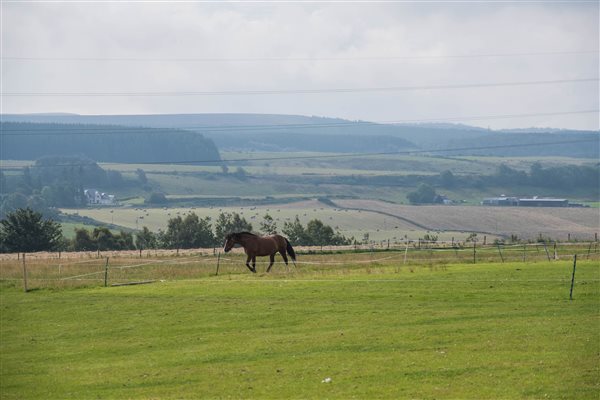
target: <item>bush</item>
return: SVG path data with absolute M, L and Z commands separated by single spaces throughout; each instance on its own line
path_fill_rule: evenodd
M 344 245 L 351 244 L 352 240 L 345 237 L 328 225 L 325 225 L 321 220 L 315 219 L 312 220 L 307 223 L 306 228 L 300 222 L 297 215 L 293 222 L 285 222 L 282 231 L 294 245 L 314 245 L 318 246 L 333 245 Z
M 164 193 L 154 192 L 145 200 L 145 203 L 150 204 L 166 204 L 168 203 L 168 199 L 166 197 Z
M 33 252 L 58 250 L 63 243 L 63 238 L 60 224 L 52 220 L 43 220 L 42 214 L 27 208 L 25 209 L 18 209 L 7 214 L 6 218 L 0 221 L 0 248 L 4 252 Z
M 435 189 L 430 185 L 423 183 L 421 183 L 416 190 L 407 194 L 407 198 L 411 204 L 429 204 L 434 202 L 436 195 Z

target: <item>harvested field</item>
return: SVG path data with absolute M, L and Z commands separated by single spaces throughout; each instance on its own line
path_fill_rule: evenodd
M 360 241 L 365 234 L 369 234 L 369 240 L 378 242 L 389 240 L 393 241 L 405 238 L 416 240 L 426 234 L 428 229 L 424 229 L 413 223 L 407 222 L 393 216 L 386 215 L 376 212 L 359 211 L 338 209 L 314 200 L 297 202 L 257 206 L 233 207 L 193 207 L 133 208 L 129 207 L 66 209 L 60 210 L 66 214 L 74 214 L 91 218 L 97 221 L 108 224 L 114 224 L 132 229 L 140 229 L 145 226 L 154 231 L 166 228 L 169 219 L 178 216 L 184 217 L 189 213 L 194 212 L 201 218 L 210 217 L 214 222 L 220 212 L 237 212 L 251 223 L 254 229 L 258 229 L 259 223 L 265 214 L 271 215 L 279 228 L 283 228 L 285 222 L 294 220 L 297 215 L 303 225 L 314 219 L 318 219 L 338 230 L 347 237 L 353 237 Z M 464 239 L 468 235 L 455 232 L 448 231 L 439 235 L 439 240 L 450 240 L 454 237 L 458 240 Z
M 396 204 L 374 200 L 337 200 L 336 204 L 344 208 L 365 210 L 393 215 L 415 223 L 431 230 L 482 232 L 507 236 L 515 234 L 524 239 L 536 239 L 540 234 L 554 239 L 563 240 L 571 233 L 571 239 L 589 240 L 594 238 L 595 233 L 600 231 L 600 217 L 597 209 L 591 208 L 542 208 L 463 206 L 412 206 Z

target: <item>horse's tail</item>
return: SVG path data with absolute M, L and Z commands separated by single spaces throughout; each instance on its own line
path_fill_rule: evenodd
M 287 253 L 291 258 L 294 262 L 294 264 L 295 266 L 296 256 L 295 252 L 288 239 L 287 238 L 285 239 L 286 243 L 286 249 Z

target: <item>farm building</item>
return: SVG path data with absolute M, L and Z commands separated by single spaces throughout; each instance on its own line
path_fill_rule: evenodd
M 439 194 L 435 196 L 434 199 L 433 203 L 443 204 L 448 205 L 453 204 L 453 201 L 449 199 L 446 195 L 441 195 Z
M 102 193 L 94 189 L 85 189 L 84 194 L 88 205 L 113 205 L 115 202 L 115 196 L 110 194 Z
M 533 207 L 569 207 L 569 201 L 566 199 L 542 198 L 535 196 L 532 198 L 523 198 L 500 196 L 501 197 L 485 198 L 481 203 L 482 205 L 495 206 L 510 206 Z
M 542 198 L 534 197 L 532 198 L 523 198 L 519 199 L 519 206 L 526 207 L 568 207 L 569 203 L 567 199 Z
M 484 199 L 481 203 L 482 205 L 497 206 L 518 206 L 519 204 L 519 199 L 515 197 L 508 197 L 503 196 L 499 197 L 489 198 L 484 198 Z

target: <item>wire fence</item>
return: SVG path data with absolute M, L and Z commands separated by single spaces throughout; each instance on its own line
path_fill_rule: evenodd
M 3 255 L 0 266 L 0 281 L 9 285 L 22 286 L 27 290 L 39 288 L 60 288 L 86 286 L 115 286 L 169 280 L 203 280 L 216 275 L 227 276 L 251 273 L 245 265 L 246 257 L 241 248 L 225 254 L 216 249 L 124 251 L 120 252 L 44 253 Z M 408 241 L 401 244 L 380 245 L 305 247 L 297 248 L 297 262 L 286 265 L 278 254 L 270 274 L 279 279 L 288 277 L 296 279 L 309 278 L 319 274 L 340 274 L 363 270 L 369 273 L 386 272 L 423 267 L 445 268 L 448 264 L 508 263 L 513 262 L 527 263 L 550 262 L 561 260 L 571 260 L 576 253 L 580 260 L 600 260 L 600 247 L 598 242 L 556 243 L 496 244 Z M 266 276 L 266 269 L 269 263 L 269 257 L 258 257 L 256 261 L 258 276 Z

